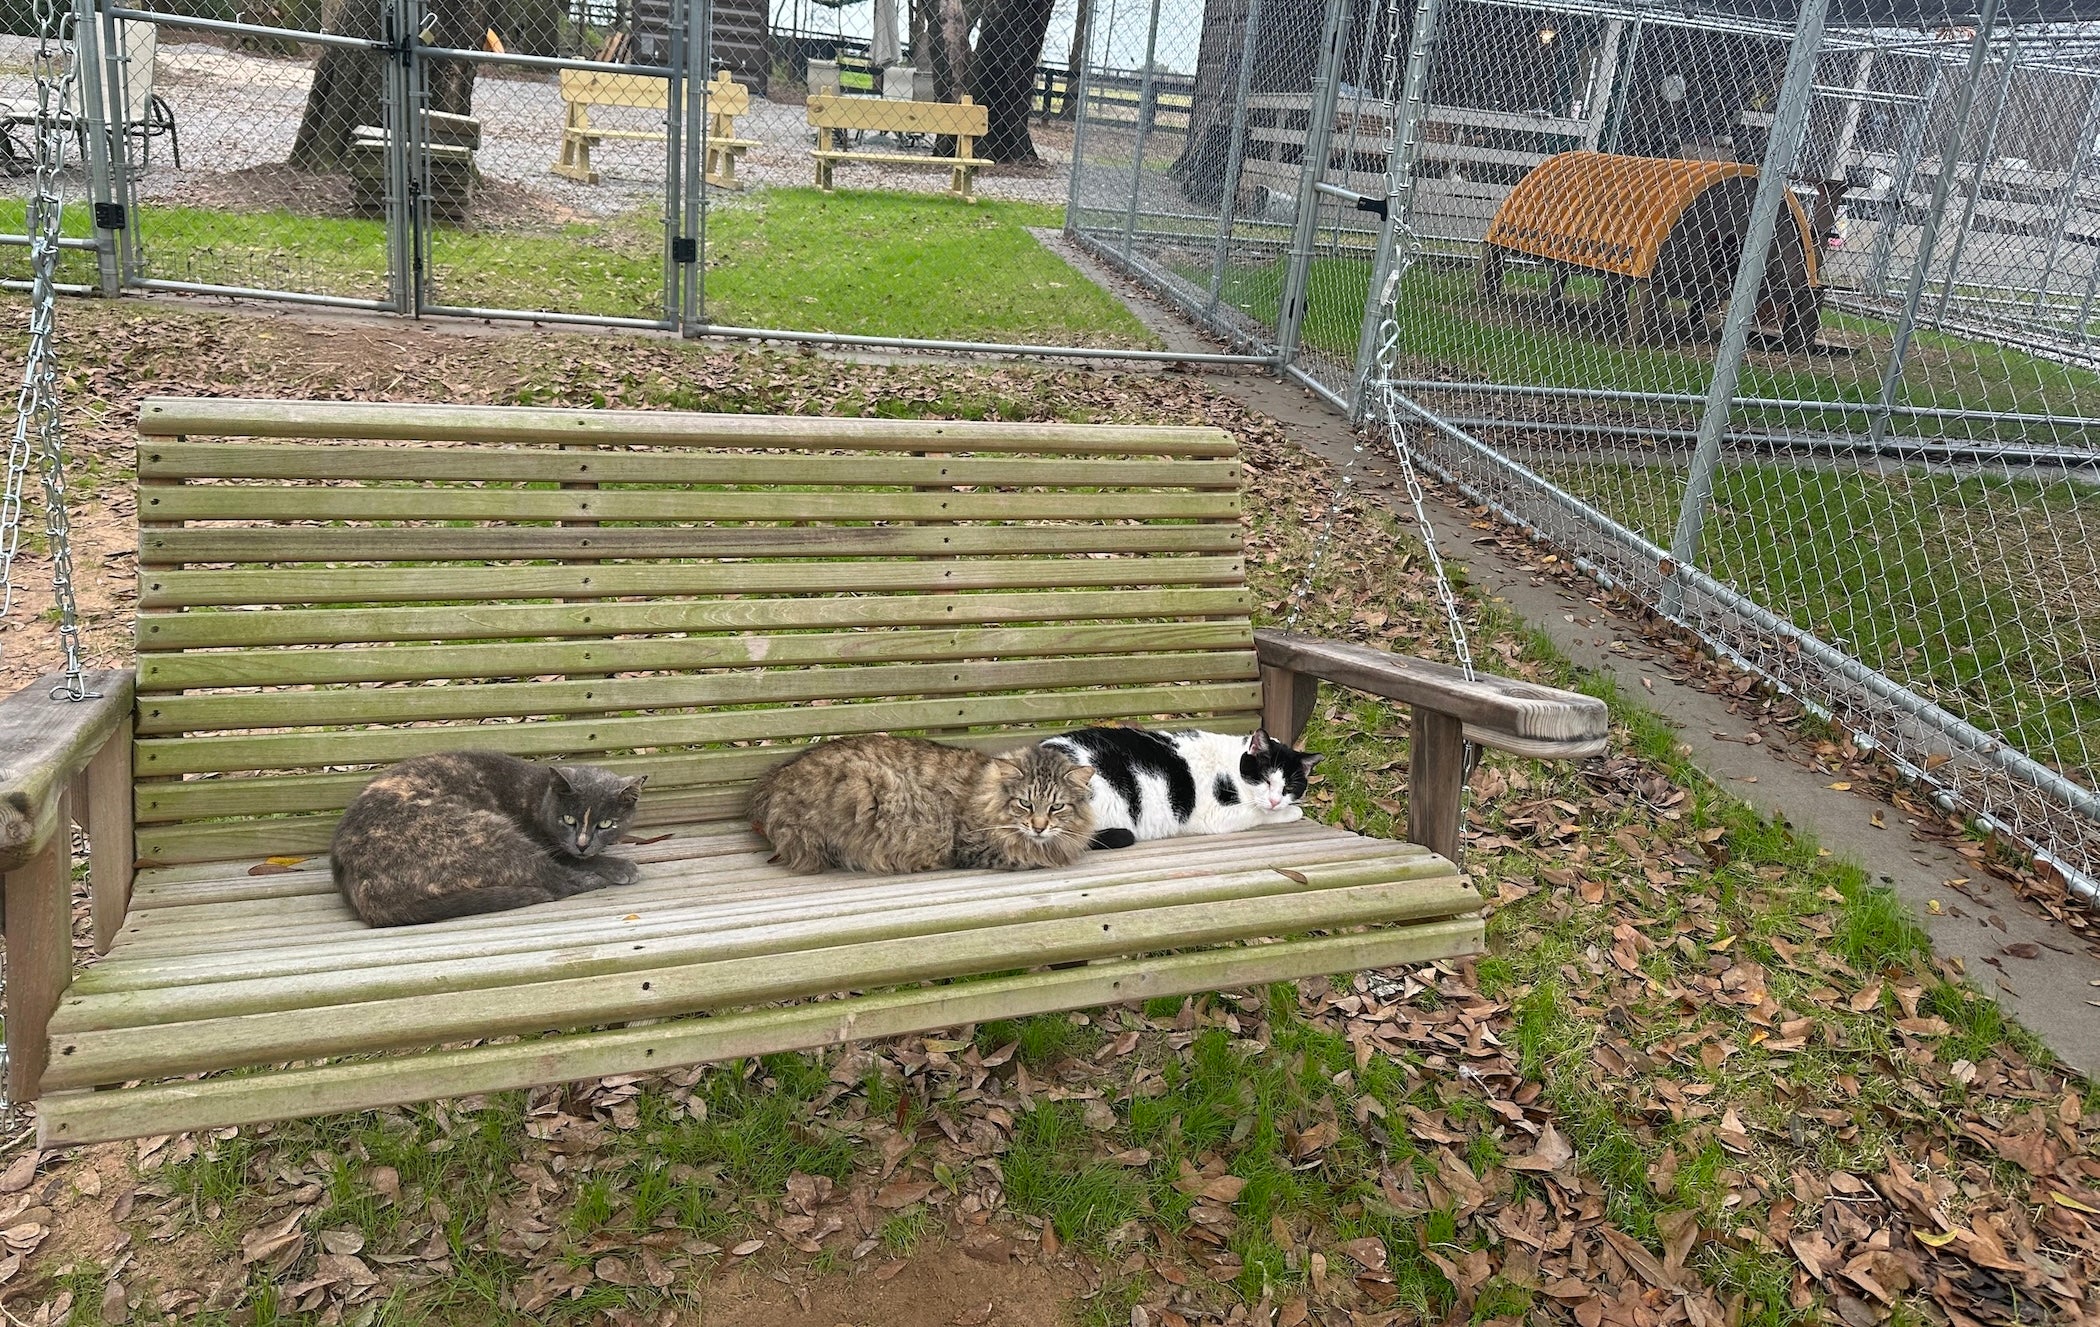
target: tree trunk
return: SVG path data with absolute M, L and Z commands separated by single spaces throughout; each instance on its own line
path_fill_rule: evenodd
M 993 161 L 1012 164 L 1036 164 L 1039 160 L 1030 134 L 1029 117 L 1035 78 L 1054 0 L 992 0 L 983 11 L 978 40 L 970 60 L 969 85 L 976 100 L 987 108 L 988 130 L 979 145 L 979 154 Z
M 294 167 L 316 171 L 339 169 L 345 161 L 353 129 L 360 124 L 377 124 L 382 111 L 383 58 L 377 51 L 330 46 L 321 50 L 304 111 L 288 161 Z M 378 40 L 383 37 L 385 0 L 336 0 L 323 20 L 325 33 Z
M 323 50 L 318 63 L 288 163 L 307 170 L 333 170 L 343 167 L 354 128 L 360 125 L 383 126 L 383 56 L 377 51 L 330 46 Z M 452 114 L 471 115 L 476 65 L 461 60 L 430 60 L 424 65 L 429 109 Z M 467 0 L 438 7 L 430 14 L 431 44 L 459 49 L 480 50 L 486 33 L 487 0 Z M 334 0 L 323 30 L 333 34 L 379 40 L 385 36 L 385 16 L 390 0 Z
M 1078 0 L 1067 62 L 1065 92 L 1058 117 L 1069 121 L 1076 118 L 1083 77 L 1083 64 L 1088 54 L 1086 46 L 1093 0 Z
M 449 0 L 426 9 L 426 23 L 431 45 L 453 49 L 481 50 L 485 41 L 489 9 L 486 0 Z M 462 59 L 427 60 L 424 69 L 429 109 L 442 113 L 471 116 L 477 64 Z

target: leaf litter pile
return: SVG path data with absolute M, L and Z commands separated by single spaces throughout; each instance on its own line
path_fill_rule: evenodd
M 981 1272 L 1046 1263 L 1074 1279 L 1073 1318 L 1086 1324 L 1377 1327 L 1413 1322 L 1636 1324 L 2081 1322 L 2100 1316 L 2100 1119 L 2081 1083 L 1929 951 L 1891 897 L 1717 791 L 1683 760 L 1670 731 L 1619 696 L 1611 754 L 1575 767 L 1489 757 L 1467 800 L 1468 861 L 1491 904 L 1491 954 L 1479 960 L 968 1028 L 861 1047 L 326 1119 L 13 1158 L 0 1178 L 0 1306 L 13 1322 L 373 1323 L 432 1321 L 702 1321 L 727 1284 L 771 1286 L 787 1322 L 833 1277 L 887 1282 L 930 1258 Z M 1249 467 L 1249 554 L 1267 618 L 1281 618 L 1326 510 L 1332 474 L 1262 419 L 1192 375 L 885 364 L 568 336 L 464 336 L 85 305 L 65 324 L 91 651 L 120 660 L 131 619 L 129 425 L 139 396 L 163 392 L 1216 424 L 1238 435 Z M 1362 495 L 1345 506 L 1300 627 L 1436 657 L 1445 647 L 1425 564 L 1404 529 Z M 1331 754 L 1313 800 L 1322 819 L 1379 835 L 1403 825 L 1408 742 L 1404 710 L 1324 691 L 1308 743 Z M 1495 671 L 1584 686 L 1544 644 L 1468 596 L 1477 656 Z M 50 664 L 34 625 L 5 634 L 9 686 Z M 1016 1311 L 995 1298 L 941 1322 L 978 1327 Z

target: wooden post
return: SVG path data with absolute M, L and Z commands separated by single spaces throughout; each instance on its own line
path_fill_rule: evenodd
M 4 891 L 5 931 L 8 966 L 5 1000 L 9 1100 L 18 1104 L 35 1100 L 48 1059 L 48 1023 L 70 979 L 72 966 L 70 866 L 71 856 L 70 795 L 60 799 L 57 827 L 41 854 L 0 878 L 0 891 Z
M 1315 676 L 1262 664 L 1259 669 L 1262 692 L 1262 726 L 1269 736 L 1290 745 L 1295 745 L 1310 719 L 1315 703 L 1319 682 Z
M 1416 706 L 1411 708 L 1410 779 L 1408 838 L 1458 864 L 1461 852 L 1460 803 L 1464 779 L 1465 752 L 1462 720 Z
M 132 889 L 135 852 L 133 829 L 132 754 L 129 727 L 114 732 L 86 769 L 83 826 L 89 836 L 92 910 L 96 951 L 107 953 L 127 913 Z

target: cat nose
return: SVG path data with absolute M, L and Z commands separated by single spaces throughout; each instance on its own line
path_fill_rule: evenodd
M 1046 816 L 1037 816 L 1030 819 L 1032 827 L 1038 834 L 1044 832 L 1049 827 L 1049 818 Z

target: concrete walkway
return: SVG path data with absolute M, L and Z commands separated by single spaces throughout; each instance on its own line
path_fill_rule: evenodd
M 1545 633 L 1577 666 L 1607 675 L 1675 727 L 1706 775 L 1759 810 L 1811 834 L 1835 856 L 1858 864 L 1905 901 L 1942 956 L 1959 958 L 1973 980 L 2072 1067 L 2091 1078 L 2100 1074 L 2100 965 L 2083 940 L 1946 847 L 1914 838 L 1904 827 L 1904 813 L 1870 794 L 1832 791 L 1829 778 L 1765 746 L 1743 743 L 1749 724 L 1718 695 L 1672 678 L 1642 657 L 1650 653 L 1640 625 L 1608 609 L 1591 586 L 1578 593 L 1477 539 L 1469 514 L 1434 500 L 1429 509 L 1442 548 L 1467 570 L 1468 579 Z M 1347 462 L 1354 442 L 1347 422 L 1308 391 L 1253 372 L 1229 371 L 1211 374 L 1213 386 L 1282 423 L 1293 440 L 1336 464 Z M 1217 348 L 1134 286 L 1055 238 L 1045 242 L 1117 296 L 1172 349 L 1200 350 Z M 1392 455 L 1367 449 L 1360 470 L 1364 491 L 1383 497 L 1405 521 L 1413 520 Z M 2011 958 L 2006 949 L 2027 941 L 2038 958 Z M 1970 898 L 1947 882 L 1967 878 Z

